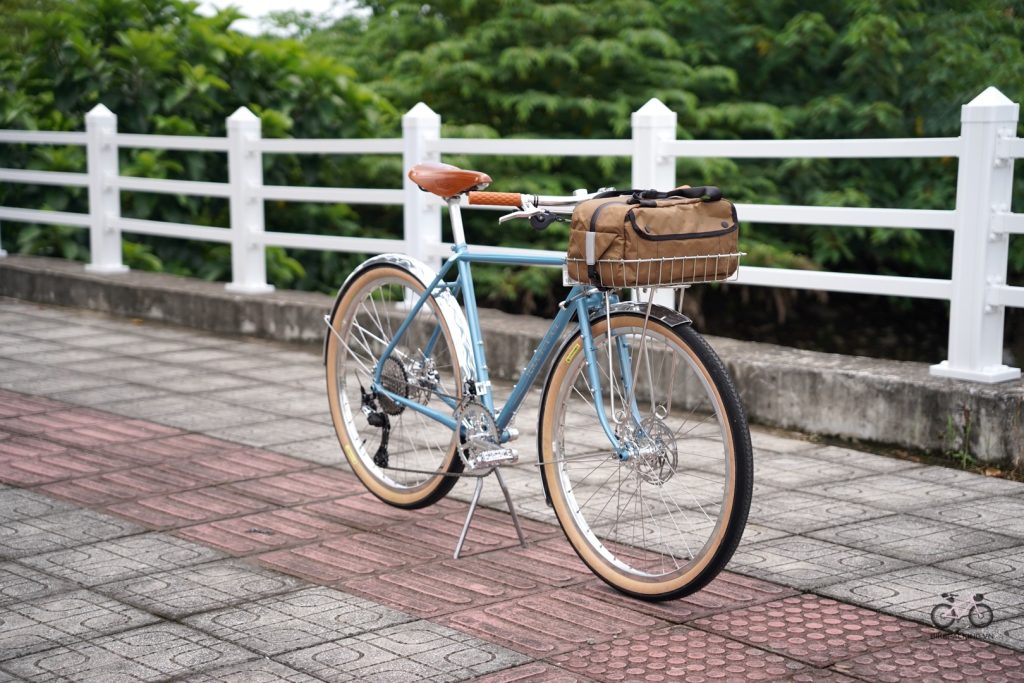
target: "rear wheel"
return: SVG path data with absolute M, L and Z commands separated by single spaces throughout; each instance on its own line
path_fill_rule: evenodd
M 727 564 L 739 542 L 748 514 L 752 484 L 752 456 L 746 417 L 731 381 L 714 351 L 688 324 L 674 328 L 639 314 L 621 313 L 606 319 L 593 322 L 592 329 L 602 387 L 602 403 L 618 439 L 631 453 L 624 461 L 613 450 L 599 422 L 580 333 L 570 340 L 556 359 L 542 400 L 539 448 L 545 485 L 563 530 L 581 559 L 603 580 L 621 592 L 644 599 L 663 600 L 689 594 L 706 584 Z
M 407 270 L 390 264 L 368 268 L 347 285 L 330 320 L 334 332 L 328 332 L 326 351 L 327 390 L 331 415 L 341 447 L 356 476 L 380 499 L 399 508 L 422 508 L 447 495 L 458 477 L 444 475 L 460 473 L 463 467 L 451 429 L 410 407 L 372 391 L 374 372 L 381 367 L 381 384 L 392 393 L 445 414 L 452 414 L 462 397 L 462 380 L 451 333 L 435 299 L 431 298 L 422 306 L 390 355 L 382 359 L 383 352 L 425 289 L 424 284 Z

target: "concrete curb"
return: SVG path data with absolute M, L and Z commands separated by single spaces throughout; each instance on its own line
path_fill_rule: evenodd
M 987 385 L 930 377 L 927 365 L 815 352 L 715 337 L 711 341 L 733 375 L 751 419 L 764 425 L 931 451 L 966 446 L 982 462 L 1024 465 L 1024 381 Z M 161 274 L 134 272 L 117 275 L 88 274 L 80 263 L 48 258 L 12 256 L 0 260 L 0 295 L 36 302 L 84 308 L 121 316 L 151 319 L 227 334 L 244 334 L 290 342 L 321 342 L 324 332 L 322 316 L 329 311 L 333 298 L 317 293 L 281 291 L 258 295 L 232 294 L 220 284 Z M 483 310 L 480 317 L 487 336 L 489 368 L 497 378 L 514 379 L 526 364 L 548 324 L 540 318 Z

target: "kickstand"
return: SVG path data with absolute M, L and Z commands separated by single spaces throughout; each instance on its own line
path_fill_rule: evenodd
M 465 541 L 474 515 L 476 510 L 486 474 L 476 476 L 475 489 L 470 504 L 465 521 L 454 552 L 453 558 L 458 560 Z M 496 477 L 505 499 L 522 548 L 528 546 L 522 529 L 509 491 L 499 468 L 495 468 L 491 470 Z

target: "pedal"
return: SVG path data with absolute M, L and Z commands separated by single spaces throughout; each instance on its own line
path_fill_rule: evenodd
M 518 460 L 518 454 L 516 450 L 511 448 L 495 448 L 490 450 L 481 451 L 469 460 L 469 469 L 472 470 L 502 465 L 515 464 Z

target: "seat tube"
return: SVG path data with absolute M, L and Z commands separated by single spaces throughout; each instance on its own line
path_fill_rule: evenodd
M 494 414 L 494 402 L 490 382 L 482 333 L 480 325 L 474 285 L 471 273 L 471 266 L 469 262 L 458 257 L 467 250 L 458 197 L 447 201 L 453 233 L 459 278 L 463 299 L 463 305 L 470 330 L 476 374 L 476 384 L 475 389 L 487 410 Z

